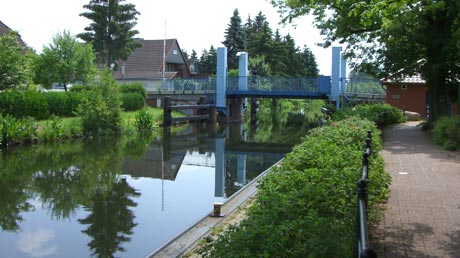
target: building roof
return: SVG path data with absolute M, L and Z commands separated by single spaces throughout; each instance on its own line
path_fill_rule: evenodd
M 425 80 L 420 76 L 422 75 L 412 75 L 414 76 L 409 76 L 399 79 L 401 80 L 391 79 L 383 79 L 380 81 L 384 84 L 423 84 L 423 85 L 426 84 Z
M 1 21 L 0 22 L 0 37 L 1 37 L 8 34 L 13 30 L 10 28 Z M 21 45 L 25 47 L 26 47 L 26 46 L 25 42 L 24 42 L 19 34 L 18 33 L 18 38 Z
M 121 60 L 117 62 L 118 66 L 117 70 L 113 74 L 116 79 L 156 79 L 167 78 L 165 79 L 174 78 L 177 74 L 177 72 L 165 72 L 163 78 L 163 55 L 165 55 L 166 63 L 184 64 L 184 66 L 189 70 L 189 65 L 184 56 L 176 39 L 156 40 L 150 40 L 138 39 L 142 46 L 135 49 L 135 50 L 125 61 Z

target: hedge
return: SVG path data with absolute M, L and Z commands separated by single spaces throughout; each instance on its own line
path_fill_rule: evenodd
M 380 132 L 373 122 L 354 117 L 323 127 L 312 129 L 299 145 L 295 146 L 279 167 L 275 168 L 261 180 L 254 204 L 248 209 L 246 218 L 239 225 L 233 226 L 214 237 L 209 237 L 200 244 L 199 253 L 204 257 L 354 257 L 356 243 L 356 192 L 357 182 L 361 175 L 362 166 L 361 161 L 368 129 L 373 131 L 373 151 L 370 158 L 369 177 L 369 202 L 370 218 L 375 218 L 375 205 L 388 197 L 388 188 L 391 178 L 384 170 L 383 159 L 377 154 L 382 147 Z

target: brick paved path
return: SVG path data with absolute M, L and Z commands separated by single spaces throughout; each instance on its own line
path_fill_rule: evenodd
M 379 258 L 414 257 L 442 257 L 460 257 L 460 156 L 458 152 L 448 152 L 431 143 L 430 136 L 413 122 L 409 122 L 384 129 L 384 149 L 381 154 L 384 158 L 386 170 L 390 173 L 393 179 L 390 189 L 391 193 L 389 201 L 385 206 L 384 217 L 377 229 L 371 230 L 371 243 L 376 250 Z

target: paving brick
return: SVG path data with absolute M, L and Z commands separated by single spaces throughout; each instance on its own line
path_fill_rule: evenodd
M 421 129 L 416 122 L 409 122 L 384 129 L 384 148 L 381 154 L 384 158 L 386 171 L 391 175 L 393 181 L 390 187 L 390 199 L 384 207 L 384 213 L 380 224 L 371 230 L 371 245 L 377 252 L 379 257 L 395 258 L 400 257 L 424 257 L 428 258 L 437 257 L 460 257 L 460 153 L 445 151 L 432 143 L 429 134 Z

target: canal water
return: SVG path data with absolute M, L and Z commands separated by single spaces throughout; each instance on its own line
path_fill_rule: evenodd
M 4 258 L 39 257 L 145 257 L 210 213 L 215 202 L 223 202 L 250 181 L 279 160 L 297 143 L 305 132 L 297 127 L 273 126 L 253 128 L 242 125 L 218 128 L 210 128 L 203 125 L 189 125 L 176 132 L 164 130 L 161 136 L 112 138 L 49 144 L 41 144 L 17 148 L 1 152 L 0 167 L 0 256 Z

